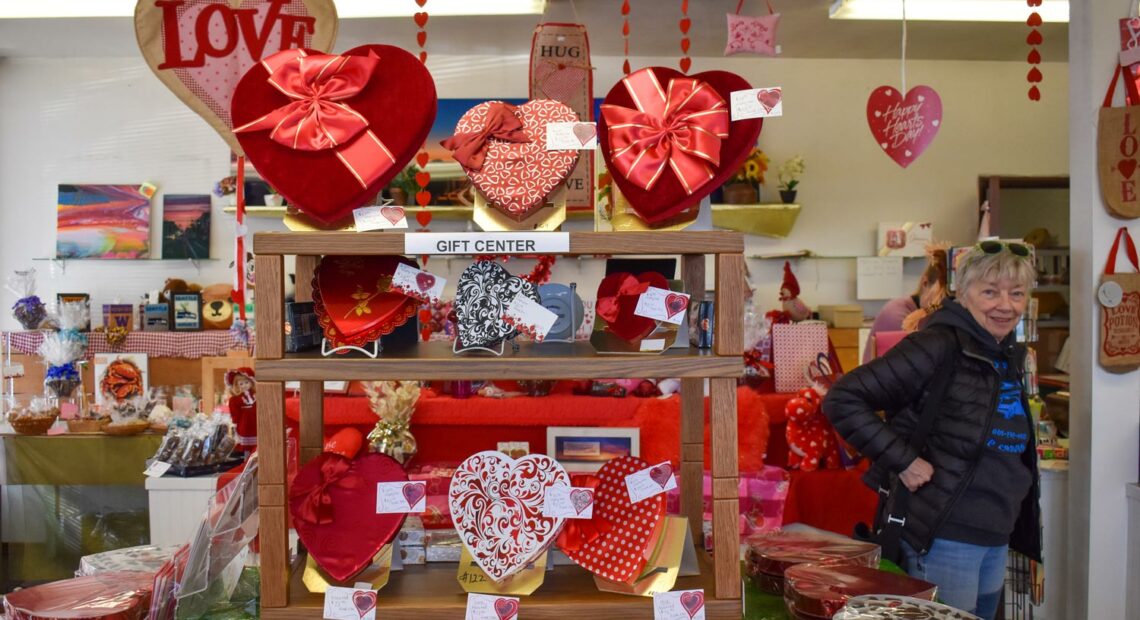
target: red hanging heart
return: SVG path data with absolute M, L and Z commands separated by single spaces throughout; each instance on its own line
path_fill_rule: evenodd
M 422 207 L 427 207 L 430 203 L 432 196 L 430 192 L 426 191 L 420 191 L 416 193 L 415 199 L 418 205 Z
M 413 15 L 414 22 L 421 28 L 424 28 L 429 18 L 428 13 L 424 12 L 418 12 Z
M 876 142 L 884 152 L 903 168 L 907 167 L 927 149 L 939 131 L 942 119 L 942 107 L 939 95 L 932 88 L 925 86 L 916 86 L 909 91 L 904 99 L 899 90 L 889 86 L 882 86 L 874 90 L 868 100 L 866 113 L 869 126 Z
M 418 318 L 421 323 L 427 323 L 431 321 L 432 315 L 432 311 L 425 308 L 420 310 L 418 314 Z
M 681 10 L 683 14 L 687 14 L 689 9 L 689 0 L 682 0 L 682 6 Z
M 1040 64 L 1041 60 L 1041 55 L 1037 49 L 1032 49 L 1029 53 L 1027 57 L 1027 62 L 1030 64 Z
M 421 340 L 424 342 L 428 342 L 432 336 L 433 332 L 431 327 L 423 327 L 420 331 Z
M 429 155 L 426 151 L 422 151 L 416 155 L 416 161 L 420 168 L 425 168 L 429 161 Z
M 422 210 L 416 213 L 416 218 L 417 222 L 423 227 L 427 227 L 432 220 L 433 218 L 433 214 L 426 210 Z
M 420 30 L 422 31 L 417 32 L 417 42 L 420 47 L 424 47 L 425 43 L 426 43 L 427 35 L 426 31 Z
M 1026 22 L 1027 26 L 1032 27 L 1037 27 L 1042 25 L 1042 19 L 1039 13 L 1035 11 L 1036 12 L 1031 13 Z
M 390 289 L 391 279 L 400 263 L 418 267 L 414 261 L 401 256 L 324 256 L 319 263 L 313 281 L 314 309 L 327 339 L 335 346 L 345 345 L 362 346 L 394 330 L 416 315 L 417 307 L 415 300 Z
M 691 46 L 691 41 L 687 36 L 681 39 L 680 46 L 683 52 L 687 54 Z
M 629 61 L 628 59 L 623 62 L 623 73 L 628 74 L 631 72 L 631 66 Z
M 1042 0 L 1027 0 L 1027 5 L 1030 7 L 1037 7 L 1041 6 L 1042 2 Z
M 423 7 L 425 6 L 427 0 L 415 0 L 418 6 L 422 8 Z
M 418 56 L 421 63 L 426 63 L 426 58 L 427 60 L 428 55 L 426 51 L 421 51 Z
M 624 0 L 621 9 L 621 15 L 626 16 L 630 14 L 630 5 L 628 0 Z
M 1036 66 L 1030 69 L 1027 75 L 1027 81 L 1031 83 L 1038 83 L 1042 81 L 1043 77 L 1041 72 Z
M 1041 45 L 1043 42 L 1043 38 L 1041 34 L 1038 30 L 1032 30 L 1028 36 L 1026 40 L 1027 44 L 1032 46 Z
M 383 143 L 395 161 L 365 187 L 338 156 L 340 150 L 301 151 L 277 142 L 270 137 L 270 131 L 248 131 L 237 134 L 248 158 L 265 180 L 276 188 L 294 205 L 314 219 L 331 224 L 348 217 L 354 208 L 367 204 L 398 174 L 421 148 L 434 122 L 437 104 L 434 82 L 426 68 L 411 55 L 397 47 L 385 45 L 366 45 L 344 52 L 343 57 L 379 56 L 379 64 L 359 94 L 342 101 L 367 121 L 369 130 Z M 233 117 L 235 125 L 240 127 L 288 105 L 294 101 L 268 82 L 269 73 L 263 64 L 257 64 L 247 72 L 234 91 Z M 355 139 L 368 139 L 366 133 Z
M 692 23 L 691 18 L 685 17 L 680 20 L 679 24 L 681 32 L 685 34 L 689 32 Z
M 679 66 L 682 72 L 687 74 L 691 67 L 692 62 L 691 58 L 687 57 L 683 57 L 680 61 Z
M 369 566 L 380 549 L 394 539 L 407 515 L 402 513 L 378 514 L 376 510 L 377 483 L 407 481 L 407 474 L 399 463 L 387 455 L 369 452 L 351 461 L 325 452 L 303 466 L 292 483 L 289 507 L 298 536 L 313 559 L 334 581 L 345 582 Z M 339 467 L 341 463 L 349 465 L 341 480 L 355 480 L 354 485 L 328 484 L 323 491 L 332 505 L 332 523 L 318 523 L 302 517 L 313 504 L 313 493 L 322 493 L 320 488 L 330 468 Z
M 431 175 L 425 171 L 421 171 L 416 173 L 415 178 L 416 183 L 421 187 L 427 187 L 431 179 Z
M 628 37 L 630 33 L 630 26 L 628 21 L 627 21 L 623 23 L 622 32 L 623 36 L 624 36 Z
M 1041 97 L 1040 92 L 1036 84 L 1029 89 L 1028 94 L 1029 99 L 1033 101 L 1040 101 Z

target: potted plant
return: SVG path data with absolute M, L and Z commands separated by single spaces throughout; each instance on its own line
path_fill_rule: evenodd
M 791 204 L 795 202 L 796 198 L 796 189 L 799 183 L 799 177 L 805 172 L 805 163 L 803 157 L 799 155 L 795 155 L 787 160 L 779 167 L 778 174 L 780 194 L 782 201 L 786 204 Z
M 394 205 L 401 206 L 406 206 L 410 204 L 410 200 L 419 190 L 419 186 L 416 180 L 416 174 L 417 170 L 414 165 L 408 165 L 391 181 L 388 187 L 388 191 L 392 200 Z
M 768 168 L 769 158 L 759 147 L 753 147 L 749 155 L 744 161 L 737 172 L 723 188 L 723 196 L 726 204 L 755 204 L 759 202 L 759 185 L 764 182 L 764 175 Z
M 231 205 L 236 204 L 236 195 L 237 179 L 236 175 L 231 175 L 223 178 L 215 183 L 212 193 L 219 198 L 227 199 L 227 204 Z

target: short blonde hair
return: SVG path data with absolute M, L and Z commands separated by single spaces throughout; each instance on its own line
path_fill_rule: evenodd
M 958 295 L 964 294 L 974 283 L 988 279 L 1007 279 L 1015 281 L 1030 291 L 1036 284 L 1036 269 L 1031 258 L 1019 256 L 1004 248 L 997 253 L 989 254 L 976 247 L 969 250 L 960 258 L 955 261 L 955 287 Z

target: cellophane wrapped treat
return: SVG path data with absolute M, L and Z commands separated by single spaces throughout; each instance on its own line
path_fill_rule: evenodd
M 911 597 L 891 595 L 868 595 L 851 598 L 844 607 L 833 616 L 833 620 L 981 620 L 978 616 L 945 605 Z
M 226 416 L 220 415 L 205 416 L 200 414 L 192 419 L 182 418 L 174 418 L 154 458 L 178 468 L 188 468 L 214 465 L 227 462 L 230 458 L 236 445 L 231 428 Z
M 865 566 L 828 566 L 809 564 L 798 564 L 787 569 L 784 574 L 784 597 L 790 617 L 802 620 L 829 619 L 853 597 L 871 594 L 891 594 L 909 596 L 931 601 L 935 599 L 937 588 L 934 584 L 897 573 L 892 573 Z
M 826 565 L 854 565 L 878 567 L 882 550 L 876 544 L 858 541 L 820 530 L 807 529 L 803 530 L 783 530 L 755 535 L 747 538 L 746 572 L 758 588 L 769 593 L 782 595 L 784 591 L 784 573 L 791 566 L 807 563 Z
M 12 307 L 13 315 L 23 328 L 27 330 L 33 330 L 38 328 L 47 316 L 45 305 L 39 297 L 35 295 L 35 268 L 25 270 L 18 270 L 9 276 L 7 287 L 18 299 Z
M 15 591 L 4 596 L 4 610 L 8 620 L 50 620 L 59 619 L 142 620 L 147 617 L 152 592 L 153 574 L 145 572 L 109 572 L 96 575 L 63 580 Z

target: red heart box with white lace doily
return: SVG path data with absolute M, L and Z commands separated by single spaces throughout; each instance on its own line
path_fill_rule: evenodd
M 423 145 L 436 117 L 437 99 L 433 78 L 418 58 L 400 48 L 387 45 L 363 45 L 333 57 L 308 50 L 289 50 L 284 58 L 274 55 L 253 66 L 238 83 L 233 95 L 232 116 L 236 136 L 248 158 L 264 180 L 273 186 L 294 206 L 315 219 L 330 225 L 349 216 L 354 208 L 371 203 L 382 189 L 402 170 Z M 267 117 L 264 123 L 240 129 Z
M 722 108 L 727 118 L 731 92 L 753 89 L 741 76 L 725 71 L 710 71 L 688 76 L 670 68 L 652 67 L 636 71 L 617 83 L 605 97 L 598 129 L 599 144 L 607 167 L 614 181 L 639 217 L 651 224 L 665 220 L 697 204 L 735 174 L 756 144 L 761 131 L 762 119 L 727 121 L 727 137 L 713 141 L 708 125 L 711 111 Z M 666 161 L 643 178 L 653 180 L 649 189 L 628 178 L 615 164 L 615 158 L 627 157 L 646 167 L 653 157 L 638 157 L 637 149 L 628 150 L 629 143 L 647 140 L 644 153 L 660 152 L 667 160 L 670 150 L 682 145 L 687 164 Z M 645 126 L 667 129 L 660 142 L 671 146 L 662 149 L 654 142 L 661 129 L 641 130 L 635 127 L 639 122 L 639 111 L 652 117 Z M 692 96 L 695 89 L 685 85 L 686 80 L 695 80 L 713 91 Z M 693 176 L 687 177 L 688 191 L 677 170 L 688 170 Z M 623 127 L 631 127 L 633 135 L 622 136 Z M 641 98 L 637 104 L 632 92 L 641 92 Z M 691 135 L 700 137 L 685 145 Z

